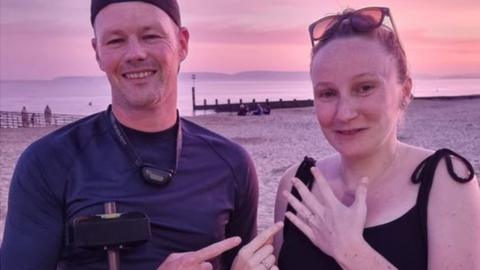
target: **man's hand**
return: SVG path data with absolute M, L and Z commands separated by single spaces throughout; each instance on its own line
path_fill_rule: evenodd
M 212 264 L 208 261 L 220 255 L 224 252 L 233 248 L 237 246 L 241 243 L 241 237 L 231 237 L 196 251 L 191 252 L 179 253 L 171 253 L 157 270 L 209 270 L 213 269 Z

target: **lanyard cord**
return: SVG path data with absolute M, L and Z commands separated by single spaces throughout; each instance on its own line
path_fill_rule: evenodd
M 112 125 L 114 132 L 124 148 L 128 151 L 130 156 L 135 160 L 134 162 L 137 167 L 141 168 L 146 165 L 138 154 L 133 147 L 127 136 L 122 128 L 118 123 L 118 121 L 115 117 L 110 107 L 108 111 L 110 121 Z M 177 131 L 176 148 L 176 152 L 175 167 L 168 170 L 170 173 L 174 174 L 178 166 L 181 153 L 182 149 L 182 132 L 178 110 L 177 111 Z

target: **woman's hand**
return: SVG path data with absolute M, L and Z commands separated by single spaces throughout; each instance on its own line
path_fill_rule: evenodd
M 356 244 L 364 245 L 363 232 L 365 224 L 367 212 L 366 202 L 367 188 L 367 178 L 363 178 L 357 188 L 355 194 L 355 200 L 351 206 L 346 206 L 340 201 L 336 197 L 326 180 L 317 168 L 313 167 L 311 170 L 320 191 L 318 200 L 298 178 L 292 178 L 293 185 L 298 191 L 301 197 L 302 201 L 297 200 L 291 193 L 285 191 L 284 193 L 289 203 L 296 211 L 296 215 L 291 212 L 285 212 L 286 217 L 297 227 L 319 248 L 325 253 L 338 260 L 342 256 L 348 255 L 349 248 Z
M 273 253 L 274 249 L 272 244 L 273 242 L 273 236 L 280 231 L 283 227 L 283 222 L 278 222 L 273 225 L 255 237 L 251 242 L 240 249 L 240 250 L 233 263 L 231 269 L 234 270 L 247 270 L 251 269 L 260 270 L 264 270 L 269 269 L 278 270 L 278 266 L 275 266 L 276 259 Z

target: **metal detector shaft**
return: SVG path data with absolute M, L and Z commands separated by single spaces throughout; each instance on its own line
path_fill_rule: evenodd
M 119 270 L 119 253 L 117 249 L 113 248 L 109 248 L 107 247 L 108 260 L 109 264 L 109 270 Z M 104 208 L 105 214 L 115 214 L 116 212 L 116 206 L 115 202 L 109 202 L 104 204 Z

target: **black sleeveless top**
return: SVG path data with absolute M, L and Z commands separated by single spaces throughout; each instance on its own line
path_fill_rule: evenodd
M 411 176 L 411 181 L 416 184 L 421 184 L 415 206 L 402 216 L 388 223 L 364 229 L 363 235 L 368 244 L 399 269 L 415 270 L 420 269 L 427 269 L 428 250 L 427 231 L 427 214 L 429 194 L 437 165 L 441 159 L 445 158 L 449 174 L 457 182 L 464 183 L 473 179 L 474 173 L 472 165 L 465 159 L 449 149 L 441 149 L 422 161 Z M 318 248 L 298 229 L 286 218 L 284 222 L 283 242 L 278 259 L 278 266 L 281 270 L 300 269 L 304 270 L 313 269 L 332 270 L 341 268 L 332 257 L 328 256 Z M 467 178 L 461 178 L 453 170 L 451 155 L 459 158 L 471 172 Z M 313 178 L 303 177 L 302 181 L 306 182 L 307 186 L 311 189 Z M 292 194 L 299 197 L 297 192 L 293 187 Z M 287 210 L 295 212 L 289 205 Z

